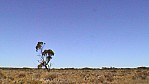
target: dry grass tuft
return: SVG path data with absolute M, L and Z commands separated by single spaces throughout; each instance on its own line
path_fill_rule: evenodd
M 2 71 L 0 71 L 0 79 L 6 79 L 6 77 Z
M 138 79 L 143 80 L 147 79 L 148 75 L 149 76 L 148 72 L 144 71 L 138 71 L 140 72 L 137 71 L 132 77 L 133 81 L 134 80 Z
M 59 77 L 55 74 L 48 74 L 44 76 L 44 80 L 51 80 L 49 81 L 56 79 L 54 78 L 58 78 Z
M 29 84 L 42 84 L 42 82 L 38 80 L 31 80 L 31 81 L 27 83 Z
M 26 77 L 26 74 L 24 73 L 19 73 L 18 78 L 22 78 Z
M 33 76 L 34 79 L 40 79 L 41 78 L 41 74 L 39 73 L 35 73 Z

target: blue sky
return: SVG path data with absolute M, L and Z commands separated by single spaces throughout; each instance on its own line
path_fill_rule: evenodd
M 104 66 L 109 67 L 128 67 L 149 66 L 148 60 L 149 58 L 149 0 L 1 0 L 0 3 L 0 52 L 1 50 L 0 59 L 0 66 L 9 67 L 36 67 L 38 64 L 37 60 L 40 58 L 36 55 L 39 54 L 35 51 L 35 47 L 38 41 L 42 41 L 46 43 L 45 48 L 49 48 L 55 51 L 55 55 L 52 60 L 52 68 L 71 67 L 77 67 L 75 68 L 84 67 L 100 67 Z

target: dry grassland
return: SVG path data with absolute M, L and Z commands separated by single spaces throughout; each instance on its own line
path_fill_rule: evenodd
M 73 69 L 67 70 L 63 69 L 53 69 L 48 72 L 46 70 L 42 69 L 0 69 L 0 84 L 149 84 L 149 69 L 121 69 L 101 70 L 102 69 L 95 70 Z

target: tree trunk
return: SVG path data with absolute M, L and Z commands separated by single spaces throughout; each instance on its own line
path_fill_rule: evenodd
M 49 73 L 50 70 L 47 66 L 46 64 L 45 66 L 46 69 Z

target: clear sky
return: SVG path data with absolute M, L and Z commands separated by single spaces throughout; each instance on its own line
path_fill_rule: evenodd
M 55 55 L 52 60 L 52 68 L 73 67 L 77 68 L 82 67 L 100 67 L 104 66 L 109 67 L 128 67 L 149 66 L 149 0 L 0 0 L 0 66 L 7 67 L 36 67 L 38 64 L 37 60 L 39 59 L 38 54 L 35 50 L 35 47 L 38 41 L 42 41 L 46 43 L 45 48 L 49 48 L 55 51 Z

